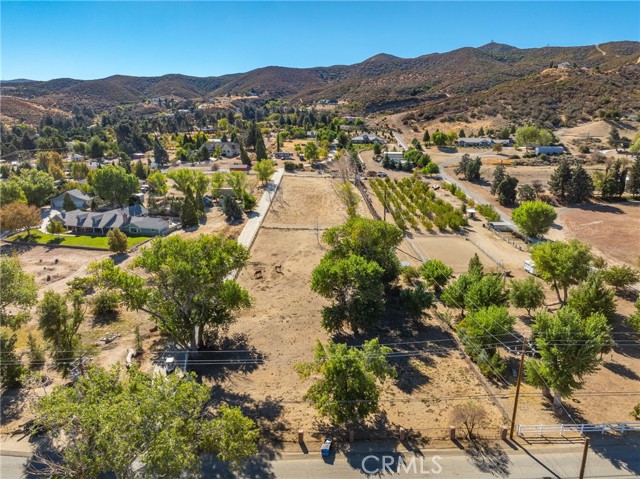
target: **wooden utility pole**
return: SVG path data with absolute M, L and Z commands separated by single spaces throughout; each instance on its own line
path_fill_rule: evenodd
M 510 428 L 510 432 L 509 436 L 510 440 L 513 440 L 517 410 L 518 403 L 520 390 L 522 379 L 524 366 L 524 362 L 526 347 L 526 340 L 523 336 L 523 341 L 520 359 L 520 363 L 519 368 L 514 403 Z
M 387 186 L 385 182 L 384 196 L 383 215 L 383 221 L 387 222 L 386 221 L 387 205 Z
M 585 475 L 585 471 L 586 465 L 587 455 L 589 447 L 590 442 L 589 438 L 585 438 L 585 440 L 582 459 L 579 477 L 579 479 L 584 479 Z

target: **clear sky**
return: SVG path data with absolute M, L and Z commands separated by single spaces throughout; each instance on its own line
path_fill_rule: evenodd
M 7 1 L 1 0 L 1 79 L 27 78 L 40 80 L 63 77 L 93 79 L 118 74 L 150 76 L 174 73 L 202 76 L 210 76 L 247 71 L 259 67 L 273 65 L 305 67 L 355 63 L 382 52 L 404 57 L 447 51 L 464 46 L 480 46 L 492 40 L 521 47 L 588 45 L 617 40 L 640 40 L 640 2 L 381 2 L 266 2 L 109 2 Z

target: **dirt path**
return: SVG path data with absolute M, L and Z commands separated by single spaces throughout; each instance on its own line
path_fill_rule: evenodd
M 601 49 L 599 45 L 595 45 L 595 48 L 604 56 L 608 55 L 607 54 L 604 50 Z

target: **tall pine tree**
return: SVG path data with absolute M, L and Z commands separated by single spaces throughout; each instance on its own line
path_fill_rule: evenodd
M 549 182 L 549 189 L 551 193 L 562 201 L 566 201 L 568 191 L 569 191 L 573 176 L 573 170 L 567 160 L 562 160 L 551 176 Z

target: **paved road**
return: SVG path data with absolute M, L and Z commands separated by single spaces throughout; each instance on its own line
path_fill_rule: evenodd
M 239 236 L 237 242 L 251 249 L 251 247 L 260 227 L 267 213 L 272 201 L 281 182 L 284 173 L 284 169 L 280 167 L 273 175 L 271 180 L 265 187 L 264 192 L 255 209 L 248 217 L 247 221 L 242 231 Z
M 373 477 L 437 477 L 445 479 L 462 478 L 563 479 L 578 478 L 582 449 L 581 445 L 528 446 L 524 449 L 515 450 L 492 447 L 472 453 L 455 449 L 421 451 L 420 455 L 409 453 L 400 454 L 396 451 L 380 452 L 366 451 L 366 445 L 361 444 L 357 452 L 331 455 L 326 461 L 317 452 L 303 453 L 283 453 L 276 459 L 256 458 L 244 474 L 234 475 L 220 464 L 210 463 L 205 466 L 204 477 L 260 479 L 343 479 Z M 625 478 L 640 477 L 640 455 L 637 442 L 600 444 L 595 441 L 594 448 L 589 451 L 585 478 Z M 0 478 L 25 479 L 24 468 L 27 458 L 21 457 L 0 456 Z
M 408 150 L 409 149 L 403 138 L 400 133 L 394 131 L 392 132 L 397 141 L 400 146 L 406 150 Z

